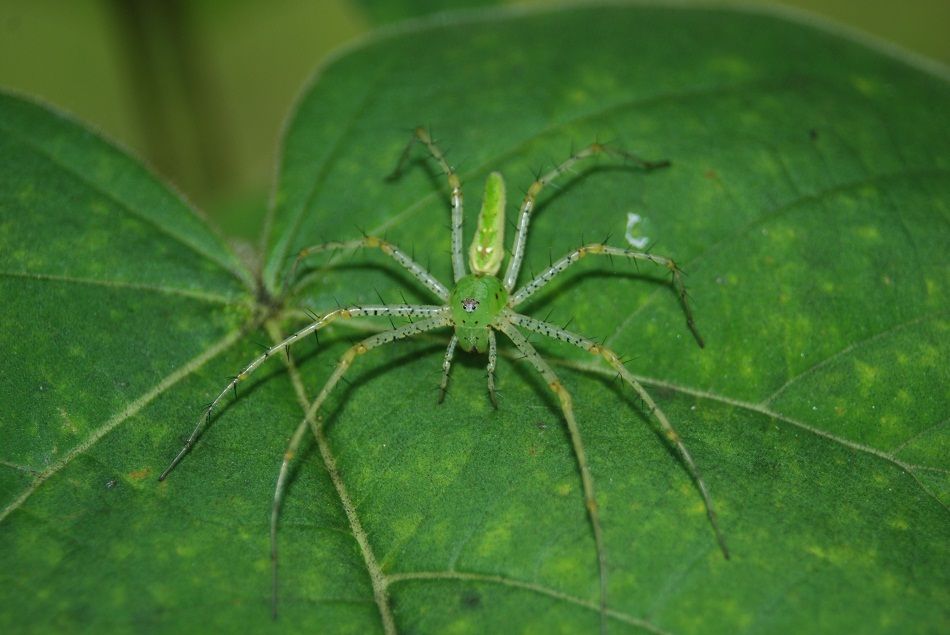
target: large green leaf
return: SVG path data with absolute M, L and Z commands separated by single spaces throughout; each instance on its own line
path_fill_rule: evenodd
M 584 352 L 534 339 L 571 389 L 594 476 L 606 539 L 611 632 L 939 632 L 948 624 L 948 347 L 950 88 L 944 80 L 826 32 L 766 16 L 729 11 L 609 7 L 442 20 L 380 35 L 332 62 L 303 96 L 288 128 L 263 261 L 264 292 L 216 236 L 176 197 L 127 157 L 71 122 L 12 96 L 0 97 L 0 431 L 0 631 L 383 631 L 382 613 L 402 632 L 597 632 L 599 595 L 596 556 L 574 457 L 556 403 L 536 374 L 505 345 L 499 366 L 500 410 L 488 404 L 482 357 L 458 355 L 445 405 L 434 405 L 446 333 L 385 347 L 359 360 L 324 411 L 325 440 L 298 454 L 280 521 L 280 617 L 271 621 L 268 526 L 274 483 L 287 440 L 304 413 L 294 385 L 312 398 L 349 342 L 389 322 L 353 319 L 295 347 L 293 368 L 271 360 L 221 413 L 167 481 L 155 482 L 206 402 L 270 339 L 304 324 L 301 309 L 324 311 L 342 303 L 430 301 L 424 289 L 377 253 L 313 261 L 306 288 L 282 305 L 274 302 L 294 251 L 313 242 L 384 233 L 449 281 L 447 198 L 442 177 L 420 160 L 397 182 L 384 182 L 414 124 L 431 125 L 466 184 L 470 233 L 484 175 L 499 168 L 515 198 L 535 171 L 597 137 L 674 164 L 649 175 L 605 160 L 543 194 L 529 238 L 527 268 L 535 271 L 585 238 L 623 245 L 629 212 L 644 217 L 636 229 L 685 266 L 706 350 L 696 348 L 662 272 L 588 259 L 533 299 L 525 311 L 605 340 L 623 354 L 676 424 L 710 485 L 734 557 L 721 558 L 691 478 L 630 393 Z

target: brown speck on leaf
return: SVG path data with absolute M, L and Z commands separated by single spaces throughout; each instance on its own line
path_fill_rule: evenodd
M 146 478 L 151 472 L 150 468 L 141 468 L 143 469 L 131 471 L 128 475 L 129 478 L 135 480 L 141 480 Z

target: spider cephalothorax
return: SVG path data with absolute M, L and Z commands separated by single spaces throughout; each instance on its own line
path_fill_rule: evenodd
M 505 275 L 498 277 L 505 254 L 505 184 L 500 173 L 489 174 L 466 270 L 462 247 L 463 201 L 460 181 L 426 130 L 418 127 L 397 168 L 398 174 L 416 140 L 424 144 L 446 175 L 450 189 L 453 290 L 449 288 L 392 243 L 370 236 L 347 242 L 326 243 L 302 249 L 290 271 L 289 281 L 295 281 L 299 263 L 312 254 L 343 249 L 379 249 L 406 270 L 442 302 L 434 305 L 354 305 L 331 310 L 265 351 L 238 373 L 204 411 L 187 442 L 159 479 L 164 479 L 192 447 L 218 403 L 270 357 L 333 322 L 360 316 L 402 316 L 422 319 L 365 338 L 346 351 L 292 437 L 282 463 L 272 506 L 271 535 L 276 590 L 276 525 L 279 506 L 287 480 L 288 468 L 309 425 L 320 428 L 315 416 L 356 358 L 384 344 L 440 328 L 454 328 L 443 359 L 439 401 L 443 401 L 455 349 L 488 354 L 487 372 L 489 397 L 497 408 L 493 377 L 497 358 L 496 331 L 507 337 L 525 360 L 539 372 L 557 397 L 568 429 L 582 483 L 584 500 L 598 557 L 601 627 L 605 629 L 607 613 L 606 557 L 594 487 L 570 395 L 554 371 L 522 334 L 522 329 L 571 344 L 603 359 L 642 399 L 647 413 L 653 416 L 692 477 L 704 501 L 707 514 L 725 557 L 728 553 L 705 482 L 675 429 L 648 393 L 611 350 L 582 335 L 517 312 L 515 308 L 566 269 L 588 255 L 614 256 L 632 261 L 648 262 L 668 269 L 685 312 L 687 324 L 701 347 L 703 343 L 694 326 L 680 270 L 670 258 L 599 243 L 585 244 L 553 262 L 550 266 L 515 290 L 524 254 L 529 222 L 541 189 L 580 161 L 603 153 L 629 161 L 644 171 L 669 165 L 667 161 L 649 162 L 626 152 L 594 142 L 530 184 L 520 208 Z M 385 581 L 374 580 L 374 592 L 386 597 Z M 392 625 L 392 615 L 383 615 L 383 624 Z
M 455 325 L 455 334 L 462 349 L 469 352 L 488 353 L 490 326 L 501 314 L 507 304 L 508 294 L 496 276 L 480 276 L 475 274 L 466 276 L 459 280 L 450 297 L 450 304 Z

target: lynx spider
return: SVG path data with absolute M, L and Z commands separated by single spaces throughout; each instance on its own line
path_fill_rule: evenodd
M 314 416 L 357 357 L 390 342 L 446 327 L 454 329 L 444 356 L 438 403 L 443 401 L 456 348 L 488 355 L 487 374 L 489 398 L 497 409 L 494 379 L 497 358 L 496 331 L 506 336 L 529 364 L 538 371 L 559 402 L 568 430 L 583 488 L 583 494 L 595 544 L 599 571 L 601 631 L 606 631 L 607 603 L 607 573 L 606 556 L 594 486 L 569 393 L 555 372 L 522 333 L 521 329 L 571 344 L 605 360 L 638 395 L 680 457 L 701 494 L 709 520 L 724 557 L 730 557 L 707 486 L 677 431 L 640 382 L 629 372 L 616 353 L 597 342 L 553 324 L 518 313 L 514 309 L 573 264 L 590 255 L 609 256 L 651 263 L 668 269 L 685 314 L 687 325 L 701 348 L 704 344 L 695 326 L 680 268 L 670 258 L 600 243 L 585 244 L 564 255 L 518 289 L 514 289 L 524 257 L 529 222 L 540 191 L 581 161 L 603 154 L 625 160 L 646 171 L 669 166 L 669 161 L 646 161 L 626 151 L 598 143 L 587 146 L 535 180 L 528 189 L 521 204 L 508 265 L 503 277 L 497 277 L 505 256 L 505 183 L 500 173 L 492 172 L 487 179 L 475 236 L 469 250 L 468 274 L 463 253 L 463 195 L 460 180 L 426 128 L 418 127 L 402 154 L 392 177 L 397 177 L 405 166 L 416 141 L 423 144 L 444 173 L 450 189 L 451 219 L 451 258 L 455 287 L 450 289 L 395 245 L 371 235 L 353 241 L 321 243 L 299 251 L 289 277 L 294 281 L 299 264 L 312 254 L 340 250 L 378 249 L 404 268 L 443 303 L 438 305 L 355 305 L 330 311 L 273 346 L 245 366 L 204 410 L 188 440 L 158 479 L 163 481 L 193 446 L 220 401 L 246 379 L 270 357 L 334 322 L 362 316 L 398 316 L 423 319 L 369 336 L 346 350 L 307 413 Z M 279 472 L 271 514 L 271 549 L 274 575 L 273 600 L 276 617 L 276 534 L 278 511 L 287 482 L 289 464 L 303 439 L 306 425 L 302 422 L 291 438 Z

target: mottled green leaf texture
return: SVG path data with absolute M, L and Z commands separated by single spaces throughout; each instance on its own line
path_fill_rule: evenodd
M 280 573 L 278 617 L 272 620 L 269 525 L 275 482 L 289 438 L 347 346 L 390 325 L 388 318 L 347 319 L 268 361 L 217 412 L 197 444 L 165 482 L 156 481 L 208 403 L 261 348 L 340 304 L 435 302 L 426 289 L 381 253 L 325 253 L 306 262 L 293 294 L 282 294 L 293 257 L 305 245 L 372 234 L 392 240 L 450 285 L 448 189 L 444 177 L 418 146 L 401 178 L 386 181 L 415 125 L 429 126 L 463 179 L 469 240 L 485 177 L 494 169 L 506 174 L 510 215 L 537 172 L 597 139 L 673 165 L 647 173 L 609 157 L 581 165 L 538 199 L 521 282 L 585 240 L 627 246 L 641 238 L 682 265 L 706 349 L 696 347 L 664 270 L 587 257 L 520 308 L 602 341 L 619 352 L 678 428 L 708 484 L 733 558 L 720 554 L 695 484 L 638 399 L 607 367 L 582 350 L 531 337 L 571 391 L 595 484 L 606 544 L 608 633 L 939 633 L 950 629 L 950 331 L 950 86 L 945 79 L 821 28 L 741 11 L 613 6 L 536 12 L 477 13 L 389 30 L 334 58 L 307 88 L 290 117 L 261 255 L 242 259 L 187 203 L 133 159 L 73 121 L 20 97 L 0 98 L 0 632 L 262 633 L 598 633 L 598 561 L 575 460 L 557 402 L 539 375 L 505 342 L 500 343 L 498 410 L 487 399 L 484 356 L 458 352 L 444 404 L 435 403 L 448 330 L 385 346 L 359 358 L 322 410 L 322 444 L 308 431 L 292 465 L 279 525 Z

